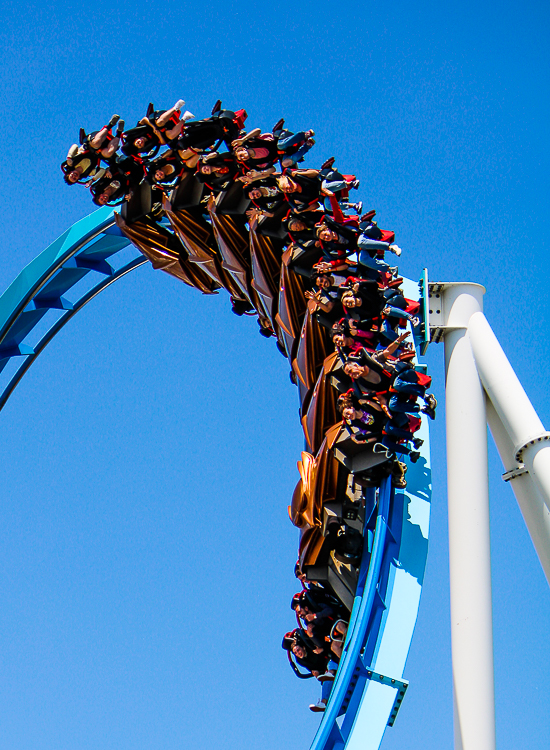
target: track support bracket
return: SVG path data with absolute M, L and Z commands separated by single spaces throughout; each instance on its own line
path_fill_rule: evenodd
M 409 685 L 408 681 L 404 681 L 386 676 L 368 669 L 366 673 L 367 678 L 378 683 L 383 684 L 396 689 L 397 691 L 387 725 L 391 727 L 394 723 L 407 689 Z

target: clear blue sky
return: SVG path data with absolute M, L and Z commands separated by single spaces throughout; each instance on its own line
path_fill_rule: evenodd
M 280 646 L 281 635 L 293 625 L 290 608 L 297 537 L 285 510 L 298 477 L 295 465 L 302 447 L 295 390 L 288 380 L 288 365 L 252 321 L 235 318 L 223 297 L 203 297 L 148 266 L 127 277 L 95 300 L 64 329 L 31 369 L 1 415 L 0 674 L 0 750 L 306 749 L 319 720 L 306 709 L 318 690 L 293 677 Z M 334 154 L 342 170 L 358 174 L 365 208 L 376 207 L 381 226 L 396 230 L 403 272 L 415 279 L 426 265 L 433 280 L 473 280 L 487 285 L 486 314 L 547 427 L 550 423 L 547 376 L 550 360 L 545 332 L 548 324 L 549 12 L 546 2 L 410 2 L 194 3 L 163 0 L 49 4 L 6 1 L 0 3 L 0 99 L 4 105 L 0 181 L 2 208 L 0 282 L 2 289 L 45 246 L 92 207 L 84 189 L 65 187 L 58 167 L 81 126 L 92 130 L 117 112 L 133 124 L 152 99 L 160 108 L 182 97 L 195 115 L 207 115 L 218 96 L 229 108 L 247 107 L 250 124 L 270 128 L 282 114 L 291 128 L 314 128 L 317 142 L 308 163 L 315 165 Z M 498 750 L 550 747 L 548 700 L 550 595 L 514 500 L 493 451 L 491 464 Z M 418 625 L 405 675 L 412 683 L 394 728 L 387 731 L 384 750 L 440 750 L 453 744 L 443 409 L 433 428 L 434 494 L 430 553 Z M 442 349 L 434 345 L 428 355 L 438 398 L 444 400 Z

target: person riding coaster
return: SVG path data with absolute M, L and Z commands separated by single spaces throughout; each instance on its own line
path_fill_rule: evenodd
M 70 147 L 66 159 L 61 166 L 64 176 L 65 182 L 70 185 L 79 183 L 84 184 L 99 171 L 101 159 L 109 165 L 116 157 L 116 153 L 120 143 L 120 137 L 124 128 L 124 121 L 120 119 L 119 115 L 113 115 L 109 123 L 98 131 L 86 134 L 84 130 L 80 129 L 80 145 L 74 144 Z M 112 128 L 118 123 L 116 135 L 112 135 Z
M 181 151 L 192 149 L 199 153 L 216 152 L 223 142 L 230 149 L 231 144 L 239 135 L 247 115 L 244 109 L 236 112 L 228 110 L 221 110 L 207 118 L 187 123 L 176 141 L 169 144 Z
M 64 175 L 65 182 L 69 185 L 80 183 L 85 184 L 96 175 L 100 168 L 100 156 L 84 147 L 73 144 L 70 148 L 65 161 L 61 165 L 61 169 Z
M 90 186 L 93 202 L 97 205 L 102 206 L 106 205 L 113 206 L 120 205 L 128 199 L 134 190 L 142 181 L 145 173 L 143 167 L 130 157 L 116 159 L 115 163 L 97 175 Z
M 277 141 L 278 154 L 280 163 L 283 168 L 292 167 L 296 167 L 298 163 L 304 161 L 305 154 L 312 148 L 315 143 L 313 137 L 315 134 L 313 130 L 303 131 L 295 133 L 284 128 L 284 119 L 280 119 L 275 126 L 272 132 Z
M 301 679 L 306 679 L 314 677 L 322 684 L 321 698 L 317 703 L 308 705 L 312 712 L 321 712 L 325 710 L 335 677 L 343 646 L 343 642 L 347 631 L 347 624 L 344 620 L 340 619 L 333 623 L 326 642 L 326 647 L 330 641 L 332 650 L 327 652 L 327 648 L 314 647 L 306 631 L 300 627 L 286 634 L 283 639 L 282 648 L 287 651 L 288 660 L 295 674 Z M 304 673 L 299 670 L 299 665 L 309 671 Z
M 434 419 L 437 402 L 433 394 L 427 394 L 426 389 L 431 383 L 431 378 L 415 370 L 413 366 L 408 361 L 390 360 L 390 356 L 394 353 L 409 334 L 405 332 L 383 350 L 370 354 L 364 349 L 354 355 L 350 355 L 344 365 L 343 370 L 353 381 L 359 392 L 373 392 L 383 394 L 400 394 L 422 398 L 426 404 L 418 410 Z
M 318 170 L 293 170 L 285 169 L 280 177 L 277 177 L 277 184 L 280 190 L 284 193 L 293 213 L 298 214 L 317 209 L 319 201 L 321 197 L 321 181 Z
M 185 165 L 179 157 L 174 151 L 168 150 L 160 156 L 149 162 L 146 167 L 146 182 L 160 186 L 169 187 L 173 187 L 177 182 L 185 170 Z
M 281 644 L 283 649 L 287 651 L 288 660 L 295 674 L 301 679 L 308 679 L 312 677 L 318 678 L 326 673 L 329 660 L 328 655 L 318 648 L 319 653 L 316 653 L 312 646 L 306 633 L 300 626 L 291 631 L 286 633 Z M 301 672 L 298 667 L 306 669 L 307 673 Z
M 206 156 L 197 153 L 196 179 L 207 187 L 212 193 L 217 194 L 227 190 L 233 185 L 235 177 L 239 174 L 233 155 L 229 152 L 218 153 L 214 152 Z M 190 166 L 188 161 L 187 165 Z
M 154 106 L 151 102 L 148 107 L 146 116 L 139 121 L 137 125 L 145 125 L 151 128 L 162 145 L 169 145 L 180 136 L 182 129 L 187 121 L 195 117 L 190 111 L 186 111 L 181 115 L 181 110 L 185 104 L 185 100 L 179 99 L 172 108 L 165 110 L 154 110 Z
M 154 129 L 151 125 L 139 122 L 135 127 L 125 131 L 122 135 L 122 141 L 121 152 L 126 156 L 130 156 L 137 159 L 151 159 L 155 157 L 163 144 Z

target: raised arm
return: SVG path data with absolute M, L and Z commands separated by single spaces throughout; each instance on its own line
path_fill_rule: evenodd
M 319 308 L 324 312 L 329 313 L 332 309 L 334 305 L 334 301 L 330 301 L 327 303 L 322 302 L 319 298 L 321 291 L 320 289 L 318 292 L 309 291 L 305 291 L 304 296 L 309 300 L 314 301 Z
M 379 357 L 385 360 L 391 355 L 392 355 L 405 339 L 410 335 L 410 331 L 406 331 L 406 332 L 402 334 L 393 342 L 389 345 L 381 352 L 380 351 Z

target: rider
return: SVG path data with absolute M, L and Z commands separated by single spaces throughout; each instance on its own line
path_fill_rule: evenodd
M 80 145 L 74 143 L 69 150 L 65 162 L 62 163 L 61 168 L 64 173 L 64 178 L 67 184 L 85 183 L 90 178 L 95 176 L 99 170 L 101 159 L 109 165 L 116 156 L 116 152 L 120 143 L 120 137 L 124 128 L 124 121 L 120 119 L 119 115 L 113 115 L 108 124 L 102 128 L 87 135 L 82 128 L 80 132 Z M 118 123 L 116 135 L 112 135 L 112 128 Z

